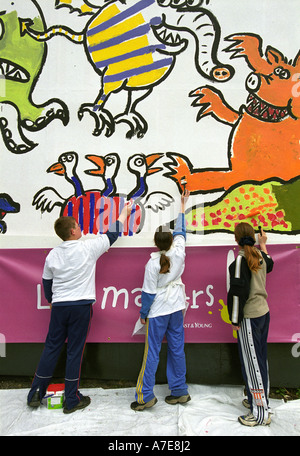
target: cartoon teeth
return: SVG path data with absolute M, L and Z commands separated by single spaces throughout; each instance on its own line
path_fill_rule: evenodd
M 18 82 L 29 82 L 30 78 L 30 76 L 28 72 L 23 68 L 15 63 L 5 59 L 0 59 L 0 75 L 6 79 L 6 80 L 10 80 Z

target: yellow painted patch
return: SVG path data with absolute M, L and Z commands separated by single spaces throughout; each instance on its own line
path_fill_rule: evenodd
M 223 300 L 221 299 L 218 301 L 220 305 L 221 303 L 222 308 L 218 310 L 220 310 L 221 317 L 224 322 L 230 325 L 231 325 L 231 321 L 230 321 L 228 312 L 227 305 L 225 305 Z M 237 331 L 233 330 L 233 337 L 237 339 Z

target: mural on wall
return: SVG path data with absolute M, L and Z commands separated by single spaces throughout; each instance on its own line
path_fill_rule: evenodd
M 5 221 L 3 219 L 7 213 L 16 213 L 20 211 L 20 207 L 19 203 L 15 202 L 8 194 L 4 193 L 0 193 L 0 233 L 4 234 L 7 230 L 7 225 Z
M 145 216 L 145 209 L 150 209 L 155 212 L 169 206 L 174 200 L 172 196 L 162 192 L 157 192 L 148 194 L 146 181 L 149 175 L 159 171 L 163 168 L 152 168 L 153 164 L 160 158 L 162 154 L 153 154 L 146 156 L 142 154 L 136 154 L 130 157 L 127 164 L 128 170 L 136 175 L 136 186 L 126 195 L 122 195 L 117 192 L 115 180 L 120 166 L 120 157 L 116 154 L 109 154 L 104 157 L 93 155 L 86 155 L 87 159 L 95 164 L 98 168 L 84 171 L 88 174 L 101 177 L 103 190 L 84 190 L 80 179 L 76 171 L 79 155 L 75 152 L 66 152 L 59 157 L 58 162 L 50 166 L 47 171 L 63 176 L 73 186 L 74 195 L 66 199 L 61 196 L 54 188 L 45 187 L 34 196 L 33 204 L 38 210 L 51 212 L 55 206 L 61 207 L 60 215 L 76 217 L 81 228 L 83 234 L 92 234 L 105 233 L 111 224 L 116 221 L 120 212 L 127 201 L 133 201 L 132 211 L 123 228 L 123 235 L 130 235 L 139 232 L 142 228 Z M 160 207 L 156 206 L 159 199 Z
M 191 92 L 190 96 L 196 97 L 193 106 L 200 107 L 197 120 L 209 115 L 213 116 L 216 120 L 232 126 L 228 142 L 228 169 L 210 170 L 195 169 L 187 157 L 168 153 L 174 163 L 169 166 L 172 170 L 169 176 L 177 182 L 180 188 L 183 177 L 186 187 L 193 193 L 210 192 L 226 190 L 225 198 L 210 206 L 211 212 L 207 214 L 200 209 L 200 214 L 193 210 L 190 225 L 196 227 L 219 227 L 233 229 L 236 221 L 249 219 L 256 228 L 260 222 L 265 230 L 299 231 L 299 211 L 295 211 L 300 187 L 300 149 L 299 145 L 300 119 L 300 98 L 294 84 L 300 77 L 300 51 L 291 62 L 277 49 L 268 45 L 264 56 L 262 50 L 262 39 L 256 35 L 233 35 L 225 38 L 233 43 L 227 48 L 227 52 L 234 52 L 232 58 L 244 57 L 252 71 L 248 76 L 245 83 L 248 94 L 247 103 L 236 110 L 230 107 L 219 90 L 206 86 Z M 283 202 L 280 195 L 289 192 L 289 197 Z M 279 185 L 289 181 L 293 182 L 286 186 Z
M 0 42 L 0 55 L 1 75 L 5 82 L 0 93 L 0 100 L 1 110 L 0 125 L 3 141 L 9 151 L 18 154 L 25 153 L 33 149 L 37 144 L 28 139 L 24 131 L 36 131 L 45 128 L 53 119 L 59 118 L 65 126 L 68 122 L 68 110 L 66 106 L 61 100 L 53 99 L 45 101 L 38 105 L 32 99 L 33 92 L 46 58 L 47 50 L 43 42 L 39 42 L 24 34 L 22 17 L 30 17 L 30 21 L 38 32 L 44 30 L 45 26 L 43 15 L 36 1 L 14 1 L 2 0 L 0 10 L 1 29 Z
M 196 47 L 194 62 L 198 72 L 207 79 L 225 81 L 233 75 L 233 68 L 220 63 L 217 58 L 217 50 L 220 38 L 219 25 L 216 18 L 208 11 L 200 7 L 205 1 L 185 2 L 158 0 L 138 0 L 127 2 L 115 0 L 109 2 L 101 1 L 98 8 L 93 2 L 85 2 L 85 6 L 93 4 L 93 8 L 79 10 L 82 15 L 91 16 L 84 30 L 79 33 L 63 25 L 52 26 L 42 34 L 34 29 L 32 21 L 22 21 L 22 27 L 25 33 L 39 42 L 45 42 L 57 35 L 62 35 L 76 44 L 82 44 L 89 61 L 101 78 L 101 87 L 95 102 L 82 104 L 78 112 L 79 120 L 87 112 L 95 119 L 94 135 L 101 135 L 104 131 L 107 137 L 113 134 L 117 123 L 125 122 L 130 128 L 126 136 L 131 137 L 136 134 L 141 138 L 148 130 L 147 122 L 136 108 L 137 104 L 150 95 L 154 86 L 167 78 L 174 66 L 176 57 L 188 47 L 188 41 L 181 37 L 181 32 L 187 32 L 194 38 Z M 127 102 L 123 112 L 114 117 L 105 106 L 111 94 L 123 90 L 127 91 Z M 57 0 L 56 7 L 70 6 L 73 12 L 72 2 Z M 169 10 L 177 12 L 174 17 L 168 15 Z
M 257 230 L 259 225 L 274 235 L 294 235 L 300 234 L 300 217 L 298 207 L 300 184 L 300 99 L 299 82 L 300 76 L 299 33 L 295 30 L 293 42 L 289 41 L 283 25 L 276 29 L 280 38 L 272 37 L 272 29 L 266 30 L 264 16 L 266 8 L 259 9 L 262 3 L 255 0 L 252 5 L 242 5 L 236 0 L 223 3 L 219 0 L 111 0 L 2 0 L 0 10 L 0 104 L 1 158 L 0 231 L 6 237 L 26 235 L 53 237 L 53 222 L 60 215 L 74 215 L 84 234 L 104 233 L 128 199 L 134 200 L 134 208 L 124 227 L 123 236 L 136 238 L 156 228 L 158 223 L 173 224 L 182 188 L 187 187 L 192 195 L 187 213 L 187 228 L 195 245 L 200 234 L 232 233 L 237 222 L 247 219 Z M 293 0 L 285 8 L 287 19 L 283 22 L 292 27 L 297 5 Z M 244 32 L 237 33 L 234 15 L 238 6 Z M 6 214 L 9 219 L 9 230 L 3 220 Z M 265 6 L 271 6 L 270 0 L 264 0 Z M 248 12 L 256 8 L 254 18 Z

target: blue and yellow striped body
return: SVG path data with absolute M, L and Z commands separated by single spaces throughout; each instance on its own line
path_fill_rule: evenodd
M 165 50 L 165 45 L 154 39 L 151 45 L 151 25 L 160 25 L 161 17 L 152 17 L 150 7 L 156 4 L 156 0 L 141 0 L 137 2 L 131 2 L 132 6 L 120 4 L 113 3 L 102 9 L 91 21 L 87 28 L 86 43 L 91 60 L 97 70 L 103 77 L 103 85 L 95 110 L 100 109 L 109 94 L 119 89 L 123 86 L 129 89 L 142 88 L 149 88 L 162 79 L 169 70 L 173 62 L 173 57 L 155 51 Z

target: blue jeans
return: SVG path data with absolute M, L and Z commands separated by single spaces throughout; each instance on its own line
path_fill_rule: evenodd
M 166 335 L 168 347 L 167 352 L 167 379 L 172 396 L 180 396 L 188 394 L 188 388 L 186 384 L 186 365 L 184 349 L 184 338 L 183 317 L 182 310 L 168 315 L 152 318 L 148 318 L 146 324 L 146 333 L 144 355 L 142 366 L 137 382 L 135 398 L 137 402 L 142 404 L 148 402 L 155 397 L 153 390 L 155 385 L 155 376 L 159 361 L 159 355 L 163 338 Z

